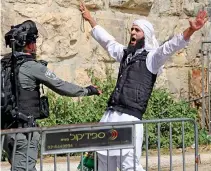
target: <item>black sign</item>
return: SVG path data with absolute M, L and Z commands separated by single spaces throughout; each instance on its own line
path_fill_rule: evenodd
M 131 145 L 132 143 L 132 127 L 123 127 L 125 128 L 106 129 L 82 131 L 76 131 L 70 132 L 72 131 L 58 132 L 54 132 L 46 133 L 45 138 L 45 151 L 49 151 L 47 152 L 58 150 L 70 149 L 77 148 L 77 149 L 91 147 L 112 146 L 127 145 Z

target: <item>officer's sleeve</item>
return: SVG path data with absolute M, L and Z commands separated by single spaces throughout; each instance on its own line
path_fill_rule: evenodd
M 64 81 L 56 76 L 56 74 L 51 71 L 45 66 L 39 63 L 33 63 L 35 64 L 31 65 L 31 75 L 37 80 L 38 80 L 43 84 L 52 90 L 61 95 L 66 96 L 74 97 L 83 96 L 87 95 L 88 91 L 87 89 L 71 83 Z

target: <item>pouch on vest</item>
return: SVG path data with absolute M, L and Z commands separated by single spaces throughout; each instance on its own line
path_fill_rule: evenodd
M 44 95 L 44 90 L 43 85 L 41 85 L 42 91 L 42 96 L 40 98 L 40 115 L 39 119 L 42 119 L 50 117 L 49 116 L 49 106 L 48 97 Z
M 41 96 L 40 99 L 40 116 L 39 120 L 40 119 L 48 118 L 49 116 L 49 106 L 48 97 L 44 95 Z M 45 66 L 47 66 L 48 63 L 47 62 L 43 60 L 39 60 L 38 62 Z M 42 89 L 42 93 L 43 95 L 44 94 L 44 90 L 43 85 L 41 85 Z
M 49 106 L 48 97 L 46 96 L 42 96 L 40 99 L 40 118 L 38 119 L 42 119 L 50 117 L 49 116 Z

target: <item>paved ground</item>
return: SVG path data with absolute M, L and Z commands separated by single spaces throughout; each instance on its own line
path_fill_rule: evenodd
M 43 162 L 43 171 L 63 171 L 67 171 L 67 165 L 66 158 L 62 157 L 57 157 L 57 163 L 55 167 L 53 163 L 53 158 L 44 159 Z M 210 152 L 200 154 L 200 158 L 199 171 L 211 171 L 211 151 L 208 151 Z M 182 162 L 183 160 L 181 155 L 175 154 L 177 155 L 173 155 L 172 160 L 173 158 L 173 171 L 181 171 L 183 170 L 183 166 Z M 188 171 L 194 171 L 194 155 L 193 153 L 191 154 L 186 154 L 185 161 L 185 170 Z M 170 166 L 169 165 L 170 161 L 168 155 L 162 155 L 160 161 L 161 161 L 160 170 L 165 171 L 169 171 Z M 158 160 L 157 156 L 150 156 L 149 159 L 148 171 L 153 171 L 158 170 Z M 71 157 L 70 162 L 70 171 L 76 171 L 80 158 L 78 157 Z M 4 171 L 9 171 L 10 165 L 6 162 L 2 162 L 1 165 L 1 170 Z M 142 160 L 141 162 L 144 168 L 146 167 L 145 161 Z M 38 163 L 37 166 L 37 171 L 40 171 L 40 163 Z M 55 169 L 56 166 L 56 170 Z

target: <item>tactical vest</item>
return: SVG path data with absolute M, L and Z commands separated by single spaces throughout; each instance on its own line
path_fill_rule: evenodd
M 28 116 L 31 115 L 36 119 L 40 118 L 40 95 L 39 86 L 32 91 L 26 90 L 19 86 L 19 104 L 18 108 L 20 112 Z
M 35 119 L 40 118 L 40 91 L 39 82 L 36 83 L 36 88 L 33 90 L 27 90 L 21 87 L 19 77 L 17 77 L 18 79 L 18 89 L 19 97 L 18 110 L 22 113 L 28 116 L 31 115 L 35 118 Z M 24 62 L 35 60 L 32 58 L 26 57 Z M 21 66 L 20 66 L 17 73 L 19 76 L 19 70 Z
M 146 64 L 146 60 L 148 52 L 147 53 L 144 49 L 143 53 L 135 54 L 130 61 L 126 63 L 125 60 L 127 59 L 127 55 L 126 51 L 124 51 L 124 55 L 120 65 L 119 73 L 116 85 L 114 90 L 110 97 L 109 101 L 108 102 L 108 108 L 111 108 L 117 111 L 131 115 L 140 119 L 141 120 L 142 119 L 142 115 L 145 113 L 148 102 L 149 99 L 153 89 L 154 84 L 156 80 L 157 75 L 150 72 L 147 68 Z

